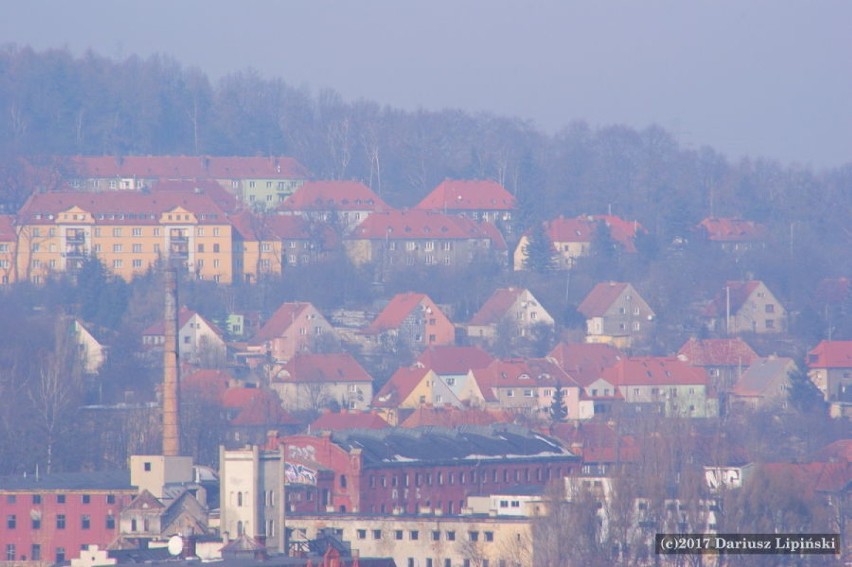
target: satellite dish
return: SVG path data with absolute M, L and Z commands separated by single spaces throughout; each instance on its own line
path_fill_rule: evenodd
M 176 556 L 180 555 L 183 551 L 184 547 L 184 542 L 182 537 L 178 535 L 173 535 L 168 541 L 167 549 L 172 556 Z

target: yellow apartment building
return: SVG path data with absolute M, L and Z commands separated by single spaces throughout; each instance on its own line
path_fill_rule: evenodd
M 0 215 L 0 285 L 7 285 L 15 281 L 15 261 L 17 249 L 17 235 L 15 229 L 15 220 L 13 215 Z
M 160 263 L 169 260 L 199 278 L 229 284 L 234 280 L 233 240 L 232 229 L 228 216 L 206 194 L 161 192 L 153 194 L 130 192 L 83 193 L 77 192 L 54 192 L 33 194 L 19 212 L 16 225 L 17 243 L 12 281 L 27 280 L 37 284 L 55 273 L 77 270 L 88 256 L 98 257 L 108 270 L 128 281 Z

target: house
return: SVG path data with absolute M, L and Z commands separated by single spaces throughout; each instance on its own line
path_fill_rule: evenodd
M 786 331 L 787 313 L 785 308 L 761 280 L 749 280 L 747 281 L 728 281 L 725 286 L 705 308 L 704 313 L 708 328 L 715 333 L 737 334 L 750 332 L 758 334 L 780 333 Z
M 432 371 L 418 362 L 411 366 L 398 368 L 374 397 L 371 404 L 389 424 L 396 425 L 403 421 L 409 410 L 428 405 L 432 406 L 448 404 L 460 407 L 465 404 L 478 405 L 482 403 L 483 395 L 474 381 L 467 381 L 463 389 L 453 386 L 449 386 Z
M 207 194 L 226 214 L 232 214 L 236 212 L 241 208 L 241 204 L 233 194 L 229 192 L 214 180 L 206 179 L 196 179 L 194 180 L 162 180 L 157 182 L 149 189 L 151 193 L 170 192 L 197 194 Z
M 332 407 L 363 411 L 367 409 L 373 397 L 372 378 L 356 360 L 348 353 L 317 354 L 302 352 L 296 354 L 273 371 L 271 386 L 278 394 L 284 407 L 289 410 L 319 410 L 323 408 Z
M 97 374 L 100 369 L 106 361 L 107 352 L 107 348 L 97 340 L 79 319 L 74 319 L 71 323 L 71 328 L 78 351 L 82 361 L 82 368 L 85 373 L 90 375 Z
M 327 509 L 345 513 L 443 515 L 452 516 L 461 514 L 469 495 L 510 489 L 519 486 L 542 486 L 579 468 L 579 459 L 554 439 L 521 427 L 505 424 L 495 424 L 490 426 L 466 426 L 452 429 L 431 427 L 412 429 L 394 427 L 376 430 L 350 430 L 318 435 L 297 435 L 282 439 L 288 463 L 295 462 L 309 466 L 314 470 L 323 469 L 333 471 L 333 481 L 326 505 Z
M 182 305 L 178 313 L 178 357 L 184 363 L 208 367 L 220 365 L 226 359 L 226 346 L 223 333 L 214 325 L 198 313 Z M 158 321 L 143 331 L 142 339 L 143 347 L 161 352 L 165 342 L 165 325 L 163 321 Z
M 545 358 L 521 359 L 497 360 L 485 368 L 471 371 L 488 406 L 522 414 L 539 419 L 552 419 L 551 409 L 557 395 L 557 390 L 561 390 L 562 401 L 567 411 L 566 419 L 577 419 L 579 415 L 580 386 L 553 359 Z
M 555 268 L 565 270 L 573 268 L 578 258 L 589 256 L 596 224 L 584 217 L 567 219 L 561 216 L 557 218 L 543 223 L 544 233 L 551 242 L 555 256 Z M 529 245 L 532 232 L 528 231 L 522 235 L 514 252 L 513 261 L 514 269 L 517 271 L 526 269 L 527 246 Z
M 485 368 L 493 362 L 494 358 L 478 346 L 429 346 L 418 357 L 415 364 L 433 372 L 435 379 L 440 380 L 446 388 L 452 392 L 453 396 L 433 400 L 434 403 L 458 407 L 459 403 L 463 405 L 478 404 L 483 400 L 482 395 L 470 371 L 474 369 Z
M 17 233 L 15 223 L 15 217 L 12 215 L 0 215 L 0 285 L 8 285 L 17 281 Z
M 498 289 L 493 293 L 473 316 L 467 324 L 466 328 L 468 337 L 472 339 L 481 339 L 487 341 L 493 341 L 501 331 L 509 332 L 512 336 L 527 337 L 533 328 L 540 325 L 551 327 L 556 326 L 553 318 L 529 290 L 511 287 Z
M 79 550 L 89 544 L 105 548 L 119 536 L 119 514 L 136 495 L 137 489 L 132 485 L 128 471 L 100 471 L 79 473 L 39 473 L 0 478 L 0 515 L 4 522 L 0 535 L 0 548 L 4 549 L 6 561 L 18 563 L 27 562 L 62 563 L 78 554 Z
M 605 228 L 609 230 L 609 235 L 612 240 L 620 246 L 623 252 L 632 254 L 638 251 L 635 244 L 636 239 L 638 235 L 647 233 L 647 230 L 636 220 L 631 221 L 612 215 L 586 215 L 585 218 L 590 222 L 595 223 L 598 228 Z
M 822 393 L 826 402 L 852 404 L 852 341 L 833 341 L 823 340 L 807 353 L 807 365 L 809 378 Z
M 455 342 L 455 326 L 437 305 L 426 294 L 409 292 L 398 294 L 393 297 L 367 328 L 362 331 L 363 335 L 370 337 L 373 343 L 378 344 L 398 345 L 409 350 L 419 352 L 426 346 L 451 345 Z
M 325 318 L 312 304 L 305 302 L 287 302 L 282 304 L 262 326 L 254 337 L 249 340 L 247 347 L 247 355 L 267 357 L 276 362 L 285 362 L 300 352 L 312 352 L 336 339 L 333 328 Z
M 232 226 L 226 214 L 209 195 L 202 193 L 167 192 L 147 193 L 115 191 L 97 194 L 74 192 L 33 193 L 20 210 L 17 217 L 18 251 L 16 268 L 19 279 L 41 284 L 53 273 L 78 271 L 88 258 L 97 257 L 109 272 L 128 281 L 167 261 L 197 278 L 231 284 L 234 276 L 232 266 Z
M 719 392 L 728 392 L 742 375 L 745 369 L 758 359 L 759 355 L 741 338 L 718 338 L 700 339 L 692 337 L 681 346 L 677 353 L 677 357 L 690 365 L 704 368 L 708 374 L 711 386 Z
M 198 499 L 197 493 L 182 487 L 175 487 L 162 498 L 157 498 L 150 492 L 144 489 L 125 507 L 120 512 L 120 532 L 122 538 L 147 541 L 157 540 L 162 541 L 176 535 L 199 536 L 208 534 L 208 510 L 205 504 L 207 498 L 202 494 Z
M 505 264 L 507 247 L 503 237 L 493 224 L 435 212 L 413 209 L 414 210 L 378 212 L 371 215 L 344 238 L 344 246 L 351 261 L 357 265 L 372 264 L 387 272 L 419 266 L 465 266 L 481 258 L 496 258 Z
M 696 228 L 697 232 L 708 242 L 727 252 L 742 252 L 764 246 L 767 235 L 766 227 L 754 221 L 731 218 L 721 218 L 709 217 L 702 220 Z
M 759 358 L 750 365 L 732 387 L 730 399 L 732 405 L 742 405 L 753 409 L 775 405 L 786 406 L 791 385 L 791 375 L 798 371 L 798 367 L 792 358 L 771 356 L 764 358 Z
M 305 424 L 282 408 L 282 401 L 273 389 L 252 387 L 241 384 L 231 384 L 222 394 L 220 402 L 229 423 L 223 440 L 229 448 L 243 447 L 247 444 L 257 444 L 265 442 L 270 432 L 285 434 L 301 429 Z
M 610 367 L 626 356 L 612 345 L 601 343 L 579 343 L 559 342 L 548 356 L 557 362 L 560 367 L 571 376 L 582 389 L 578 409 L 580 419 L 589 419 L 597 415 L 612 413 L 613 406 L 624 400 L 615 387 L 601 378 L 603 370 Z
M 586 319 L 586 342 L 611 344 L 618 348 L 628 348 L 647 339 L 656 316 L 654 312 L 630 283 L 616 282 L 604 282 L 596 285 L 583 300 L 577 309 Z
M 417 205 L 416 209 L 442 212 L 446 214 L 462 216 L 477 221 L 482 220 L 494 223 L 511 221 L 513 212 L 516 206 L 516 198 L 497 182 L 489 180 L 457 180 L 445 179 Z
M 252 208 L 272 208 L 297 189 L 309 176 L 308 171 L 295 159 L 288 157 L 186 156 L 75 156 L 70 159 L 73 172 L 68 182 L 73 189 L 79 191 L 139 191 L 152 188 L 162 181 L 214 180 L 237 197 L 243 204 Z
M 602 372 L 602 379 L 614 386 L 623 397 L 626 404 L 637 404 L 646 406 L 652 411 L 672 416 L 701 418 L 718 416 L 718 401 L 708 387 L 709 380 L 706 371 L 702 368 L 690 366 L 675 357 L 629 357 L 621 360 Z
M 277 208 L 277 212 L 284 215 L 300 215 L 313 222 L 322 222 L 338 227 L 343 232 L 348 232 L 365 220 L 373 213 L 392 209 L 368 187 L 362 183 L 354 181 L 318 180 L 305 182 L 298 190 L 286 198 Z

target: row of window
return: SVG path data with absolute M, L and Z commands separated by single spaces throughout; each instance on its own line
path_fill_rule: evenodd
M 74 241 L 85 239 L 86 232 L 80 229 L 70 228 L 65 231 L 66 239 Z M 177 237 L 188 237 L 187 229 L 181 228 L 170 228 L 170 235 Z M 145 229 L 142 227 L 131 227 L 131 235 L 134 237 L 141 237 L 145 236 Z M 111 231 L 112 237 L 122 237 L 124 234 L 124 227 L 112 227 Z M 41 227 L 32 227 L 29 235 L 33 238 L 42 238 Z M 200 226 L 195 227 L 195 235 L 203 238 L 206 234 L 206 227 Z M 151 227 L 151 236 L 158 237 L 162 235 L 162 227 Z M 103 227 L 94 227 L 93 230 L 94 237 L 103 237 Z M 49 227 L 47 233 L 48 238 L 57 236 L 57 229 L 54 227 Z M 217 237 L 221 235 L 221 227 L 212 227 L 212 236 Z M 181 220 L 180 218 L 172 219 L 172 215 L 168 215 L 168 220 Z M 188 216 L 184 214 L 185 220 L 189 220 Z
M 481 533 L 478 531 L 467 531 L 468 541 L 476 542 L 479 541 L 494 542 L 494 531 L 485 531 Z M 432 541 L 441 541 L 442 539 L 448 541 L 456 541 L 456 530 L 448 530 L 444 532 L 439 530 L 431 530 L 430 535 Z M 420 530 L 408 530 L 407 535 L 407 540 L 416 541 L 420 540 Z M 399 541 L 406 539 L 406 533 L 405 530 L 398 529 L 393 531 L 393 539 Z M 383 530 L 379 529 L 369 530 L 373 540 L 381 540 L 384 535 Z M 356 529 L 356 538 L 360 540 L 367 539 L 368 529 Z
M 462 472 L 449 472 L 446 476 L 446 483 L 452 485 L 457 483 L 463 485 L 467 482 L 474 484 L 479 482 L 488 483 L 490 475 L 492 483 L 497 483 L 501 476 L 497 469 L 492 469 L 489 476 L 488 471 L 472 471 L 468 473 Z M 550 468 L 536 467 L 532 475 L 529 468 L 511 470 L 507 469 L 502 469 L 502 482 L 511 482 L 530 481 L 534 475 L 536 481 L 550 480 L 552 472 Z M 440 471 L 435 473 L 414 473 L 414 486 L 429 485 L 445 485 L 445 474 Z M 409 473 L 399 476 L 395 475 L 390 477 L 391 487 L 398 487 L 401 482 L 404 487 L 409 487 Z M 369 488 L 387 487 L 387 477 L 371 475 L 369 479 Z M 561 474 L 561 467 L 555 469 L 555 478 L 559 478 Z M 346 478 L 341 474 L 341 479 Z
M 43 494 L 31 494 L 31 504 L 42 504 L 43 500 Z M 18 500 L 18 495 L 14 494 L 6 494 L 6 504 L 15 504 Z M 55 494 L 56 503 L 61 504 L 66 503 L 66 494 L 60 493 Z M 84 504 L 88 504 L 92 502 L 92 495 L 88 494 L 81 494 L 80 501 Z M 108 494 L 104 496 L 106 504 L 114 504 L 116 501 L 116 496 L 113 494 Z
M 6 516 L 6 525 L 7 529 L 12 530 L 17 529 L 18 520 L 16 514 L 11 514 Z M 41 529 L 42 520 L 40 514 L 30 514 L 31 524 L 31 529 L 36 530 Z M 80 515 L 80 529 L 87 530 L 91 528 L 91 516 L 87 514 Z M 67 519 L 65 514 L 56 514 L 56 529 L 66 529 Z M 115 528 L 115 518 L 112 514 L 105 516 L 105 528 L 110 530 Z

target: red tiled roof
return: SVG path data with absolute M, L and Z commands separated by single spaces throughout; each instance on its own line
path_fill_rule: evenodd
M 560 217 L 544 223 L 546 233 L 553 243 L 576 242 L 591 242 L 596 226 L 593 222 L 586 218 L 567 218 Z
M 370 334 L 377 334 L 392 329 L 398 329 L 404 320 L 416 309 L 420 309 L 426 300 L 432 301 L 425 294 L 409 292 L 395 295 L 384 308 L 363 332 Z
M 223 224 L 227 222 L 226 214 L 209 195 L 203 194 L 161 191 L 154 193 L 120 192 L 87 193 L 83 192 L 61 192 L 39 193 L 31 195 L 22 207 L 18 215 L 20 222 L 29 224 L 38 219 L 38 215 L 48 219 L 75 206 L 94 215 L 95 223 L 105 222 L 109 224 L 159 224 L 159 216 L 177 208 L 182 208 L 196 215 L 199 224 Z
M 7 242 L 12 241 L 16 241 L 17 235 L 15 228 L 15 219 L 14 215 L 0 215 L 0 241 Z
M 493 293 L 473 316 L 469 322 L 469 325 L 489 325 L 499 323 L 502 318 L 506 316 L 509 310 L 526 290 L 521 288 L 514 288 L 513 287 L 496 289 Z
M 808 353 L 807 364 L 809 368 L 852 368 L 852 341 L 831 341 L 823 340 Z
M 812 456 L 812 461 L 829 462 L 843 462 L 848 463 L 852 462 L 852 439 L 841 439 L 830 444 L 815 452 Z
M 744 341 L 739 338 L 705 339 L 690 338 L 678 351 L 677 356 L 692 366 L 739 366 L 748 367 L 759 355 Z
M 729 218 L 706 218 L 699 223 L 699 228 L 704 230 L 709 240 L 720 242 L 730 242 L 753 241 L 763 239 L 766 235 L 766 230 L 764 226 L 752 221 Z
M 513 417 L 510 413 L 500 410 L 487 410 L 476 408 L 460 408 L 448 405 L 435 407 L 430 405 L 425 405 L 416 409 L 401 423 L 399 427 L 412 428 L 427 426 L 456 427 L 466 425 L 488 425 L 495 423 L 511 422 Z
M 612 239 L 621 244 L 625 251 L 629 253 L 633 253 L 637 252 L 635 245 L 635 239 L 638 234 L 648 232 L 636 221 L 628 221 L 612 215 L 590 215 L 585 218 L 595 222 L 601 221 L 609 228 Z
M 309 175 L 307 169 L 292 157 L 192 156 L 125 156 L 118 158 L 110 156 L 77 156 L 71 158 L 72 167 L 82 177 L 108 178 L 106 177 L 177 179 L 201 179 L 205 178 L 220 179 L 262 178 L 267 179 L 306 179 Z
M 597 284 L 578 306 L 577 310 L 587 318 L 603 316 L 609 308 L 627 288 L 628 283 L 612 282 L 603 282 Z
M 379 212 L 371 215 L 354 230 L 351 239 L 386 240 L 413 240 L 417 239 L 424 240 L 491 240 L 494 248 L 502 250 L 506 248 L 505 241 L 491 224 L 486 222 L 476 222 L 466 218 L 414 209 L 415 210 Z
M 218 206 L 224 211 L 229 213 L 235 211 L 239 207 L 239 203 L 235 196 L 224 189 L 216 180 L 202 179 L 198 180 L 165 180 L 155 183 L 151 188 L 152 193 L 168 192 L 185 193 L 198 193 L 205 194 L 211 197 Z
M 250 345 L 258 345 L 270 340 L 283 336 L 285 332 L 303 312 L 311 306 L 311 303 L 301 302 L 293 302 L 289 303 L 283 303 L 262 326 L 257 333 L 249 342 Z
M 411 367 L 404 367 L 400 368 L 393 374 L 389 380 L 374 397 L 372 404 L 373 407 L 382 408 L 395 408 L 409 395 L 420 382 L 429 370 L 416 365 Z
M 310 431 L 334 431 L 354 429 L 383 429 L 391 426 L 375 412 L 360 412 L 350 411 L 334 412 L 326 411 L 315 420 L 309 427 Z
M 439 375 L 464 374 L 473 369 L 485 368 L 495 360 L 491 355 L 479 347 L 475 346 L 430 346 L 423 351 L 416 361 Z
M 762 283 L 756 280 L 749 281 L 728 281 L 725 286 L 705 309 L 705 315 L 711 317 L 725 314 L 729 305 L 732 314 L 737 313 L 743 306 L 752 294 Z
M 251 426 L 270 425 L 274 424 L 281 425 L 295 425 L 300 423 L 283 409 L 277 396 L 272 392 L 258 388 L 239 388 L 227 388 L 222 397 L 222 405 L 226 408 L 239 411 L 231 421 L 231 425 Z
M 276 380 L 281 382 L 302 383 L 368 382 L 372 382 L 372 378 L 362 366 L 349 353 L 327 353 L 323 354 L 301 353 L 296 355 L 283 365 L 284 372 L 278 374 Z
M 202 369 L 181 377 L 180 382 L 180 388 L 182 392 L 193 392 L 189 395 L 194 398 L 198 395 L 210 403 L 220 403 L 225 392 L 228 388 L 230 382 L 233 378 L 230 373 L 220 370 L 206 369 Z
M 608 382 L 617 386 L 628 386 L 661 385 L 665 386 L 684 385 L 708 385 L 708 374 L 703 368 L 690 366 L 674 357 L 629 357 L 621 360 L 611 367 L 604 370 L 601 376 Z
M 603 370 L 612 366 L 624 357 L 623 353 L 613 346 L 605 344 L 579 343 L 569 343 L 563 342 L 556 345 L 549 355 L 554 360 L 583 387 L 588 386 L 600 377 Z
M 511 210 L 515 208 L 515 197 L 497 182 L 488 180 L 451 180 L 447 179 L 440 184 L 415 207 L 419 209 L 441 211 L 474 210 Z
M 852 464 L 839 462 L 814 462 L 812 463 L 772 463 L 760 465 L 758 470 L 753 474 L 758 475 L 762 474 L 789 475 L 799 484 L 795 489 L 800 489 L 804 487 L 807 493 L 820 492 L 839 492 L 847 488 L 852 479 Z
M 575 380 L 557 364 L 555 360 L 547 358 L 496 360 L 486 368 L 475 372 L 475 377 L 482 391 L 486 388 L 549 387 L 579 387 Z
M 309 181 L 304 184 L 280 204 L 279 210 L 295 211 L 312 210 L 368 211 L 390 210 L 390 207 L 368 187 L 362 183 L 353 181 L 336 181 L 324 180 L 322 181 Z
M 558 438 L 567 444 L 572 452 L 579 452 L 583 459 L 583 463 L 600 463 L 633 462 L 638 461 L 641 454 L 641 448 L 632 435 L 619 435 L 612 426 L 606 423 L 587 422 L 577 425 L 570 423 L 556 423 L 547 431 L 552 435 Z

